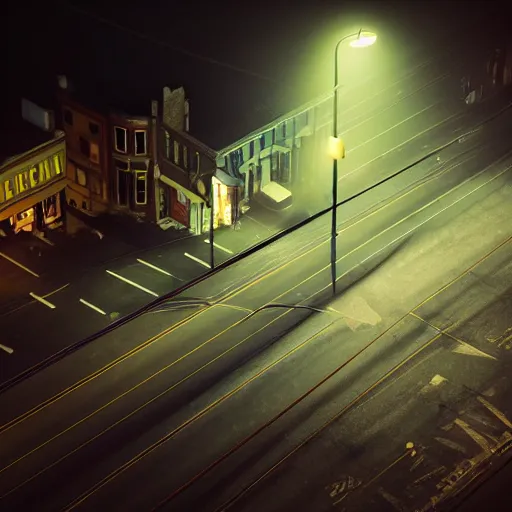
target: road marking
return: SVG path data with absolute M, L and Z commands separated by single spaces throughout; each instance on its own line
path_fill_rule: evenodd
M 8 354 L 12 354 L 14 351 L 13 349 L 9 347 L 2 344 L 0 344 L 0 349 L 8 353 Z
M 118 357 L 113 361 L 106 365 L 24 413 L 0 426 L 0 430 L 2 433 L 34 415 L 123 362 L 141 352 L 163 337 L 177 330 L 195 319 L 210 308 L 205 308 L 194 313 L 143 342 L 135 348 Z M 305 257 L 313 253 L 328 243 L 328 238 L 305 252 L 289 260 L 253 281 L 225 295 L 219 302 L 229 300 L 269 278 Z M 490 257 L 502 247 L 511 241 L 512 237 L 508 237 L 476 262 L 431 295 L 413 309 L 416 310 L 469 273 L 481 263 Z M 351 229 L 409 194 L 425 185 L 426 181 L 409 190 L 399 197 L 381 206 L 366 216 L 359 219 L 349 226 L 341 227 L 341 232 Z M 236 345 L 237 346 L 246 341 L 256 334 L 267 328 L 288 314 L 292 310 L 287 310 L 254 332 Z M 232 328 L 236 327 L 241 322 L 238 321 L 173 363 L 174 364 L 192 354 Z M 329 267 L 327 266 L 315 273 L 274 298 L 271 302 L 276 300 L 304 284 Z M 302 302 L 310 300 L 330 286 L 330 284 L 306 298 Z M 340 261 L 378 236 L 375 236 L 337 261 Z M 451 206 L 452 204 L 420 224 L 420 226 Z M 337 279 L 339 280 L 358 266 L 356 265 Z M 402 321 L 408 315 L 404 316 L 394 323 L 392 327 Z M 411 216 L 411 214 L 394 225 L 399 224 Z M 415 212 L 421 211 L 430 205 L 426 205 Z M 490 182 L 496 178 L 492 178 L 478 189 Z M 379 253 L 380 250 L 371 255 L 368 259 Z M 439 333 L 432 341 L 440 337 Z M 508 171 L 506 168 L 500 175 Z M 414 230 L 412 228 L 406 235 Z
M 109 270 L 106 270 L 107 273 L 117 278 L 122 281 L 135 287 L 147 293 L 156 297 L 158 297 L 158 294 L 134 282 Z
M 211 269 L 211 266 L 207 263 L 200 259 L 194 256 L 189 254 L 190 253 L 185 252 L 184 255 L 189 258 L 195 261 L 200 264 L 209 269 Z
M 213 245 L 215 247 L 229 254 L 234 254 L 234 252 L 214 242 Z M 208 244 L 210 243 L 210 241 L 209 239 L 205 239 L 204 242 Z
M 457 425 L 470 437 L 485 451 L 490 454 L 492 452 L 492 448 L 487 441 L 484 436 L 471 427 L 465 422 L 459 418 L 456 418 L 454 422 Z
M 152 269 L 161 273 L 169 276 L 175 278 L 175 276 L 165 270 L 158 267 L 144 260 L 140 259 L 137 258 L 137 261 L 142 264 Z
M 476 399 L 483 405 L 491 412 L 502 422 L 509 428 L 512 428 L 512 422 L 508 420 L 508 418 L 499 410 L 484 398 L 480 396 Z
M 103 315 L 106 315 L 106 311 L 105 313 L 103 310 L 96 306 L 84 300 L 85 299 L 80 298 L 79 301 L 81 303 L 85 305 Z
M 434 437 L 434 439 L 445 446 L 446 446 L 464 454 L 468 453 L 467 452 L 465 448 L 459 444 L 449 439 L 448 439 L 441 437 Z
M 22 264 L 11 258 L 2 252 L 0 252 L 0 256 L 21 268 L 30 274 L 34 276 L 39 278 L 40 276 L 36 273 L 28 268 Z
M 244 389 L 251 383 L 277 366 L 283 361 L 290 357 L 323 335 L 332 327 L 333 323 L 330 323 L 270 363 L 259 370 L 228 392 L 213 400 L 202 409 L 144 449 L 115 469 L 72 501 L 66 505 L 64 510 L 68 512 L 76 508 L 112 480 L 151 453 L 157 448 L 176 436 L 182 430 L 202 417 L 217 406 Z M 153 402 L 177 386 L 180 381 L 152 398 L 124 417 L 111 425 L 94 437 L 88 440 L 39 472 L 41 473 L 76 452 L 83 446 L 88 444 Z M 5 496 L 15 489 L 11 489 Z M 186 376 L 184 380 L 190 377 Z
M 444 329 L 438 327 L 420 316 L 412 311 L 409 314 L 414 317 L 423 322 L 427 325 L 434 329 L 438 332 L 450 338 L 455 341 L 457 341 L 460 345 L 454 348 L 451 352 L 458 353 L 468 355 L 473 355 L 492 359 L 497 361 L 497 358 L 484 352 L 476 348 L 469 343 L 455 336 Z M 438 292 L 444 291 L 445 287 L 444 287 Z M 419 307 L 414 309 L 416 310 L 420 308 Z
M 32 292 L 31 291 L 29 295 L 35 299 L 48 307 L 55 310 L 56 306 L 45 299 L 44 298 L 37 295 Z

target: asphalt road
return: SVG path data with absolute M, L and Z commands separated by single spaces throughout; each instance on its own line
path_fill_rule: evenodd
M 136 310 L 141 306 L 207 271 L 209 247 L 205 237 L 183 239 L 170 246 L 162 246 L 116 260 L 88 271 L 71 282 L 57 283 L 52 281 L 46 291 L 35 290 L 30 302 L 0 316 L 2 335 L 1 343 L 15 351 L 11 354 L 0 354 L 1 380 L 5 382 L 62 349 L 106 327 L 114 320 Z M 510 126 L 511 114 L 507 111 L 469 137 L 450 147 L 383 185 L 341 207 L 339 214 L 341 234 L 338 242 L 340 254 L 345 255 L 338 268 L 342 274 L 389 245 L 392 241 L 412 231 L 434 212 L 481 180 L 490 171 L 490 176 L 504 168 L 501 163 L 489 171 L 485 167 L 506 156 L 510 148 L 507 140 L 500 135 Z M 202 293 L 188 292 L 201 299 L 216 297 L 227 288 L 232 288 L 243 282 L 250 282 L 271 269 L 287 263 L 302 279 L 315 274 L 314 280 L 325 282 L 327 271 L 316 274 L 326 263 L 328 245 L 323 242 L 328 238 L 330 218 L 325 216 L 262 252 L 252 256 L 243 264 L 200 287 Z M 244 248 L 243 232 L 232 231 L 220 233 L 216 240 L 215 255 L 218 263 Z M 260 299 L 259 287 L 253 287 L 248 297 L 249 302 Z M 308 257 L 306 265 L 299 258 L 315 245 L 314 257 Z M 481 116 L 489 116 L 488 107 L 476 112 Z M 273 283 L 278 291 L 283 287 L 281 279 Z M 493 106 L 492 111 L 503 105 L 500 101 Z M 464 181 L 473 178 L 473 184 Z M 294 295 L 286 298 L 295 301 Z
M 450 445 L 455 456 L 473 457 L 477 454 L 461 421 L 446 431 L 441 428 L 459 418 L 475 430 L 474 417 L 494 410 L 485 405 L 469 416 L 479 392 L 510 421 L 509 338 L 511 235 L 510 158 L 490 164 L 507 151 L 506 144 L 491 131 L 488 138 L 478 134 L 489 147 L 461 155 L 429 179 L 340 227 L 339 282 L 345 293 L 329 302 L 328 244 L 298 232 L 249 259 L 194 287 L 187 293 L 94 342 L 0 395 L 1 453 L 0 503 L 5 510 L 116 509 L 146 511 L 172 494 L 171 510 L 214 510 L 248 486 L 341 409 L 345 414 L 318 437 L 283 463 L 236 505 L 234 509 L 284 510 L 306 504 L 311 511 L 333 506 L 324 488 L 346 476 L 345 488 L 367 486 L 363 497 L 370 505 L 382 495 L 424 505 L 432 490 L 422 486 L 412 498 L 402 495 L 411 474 L 403 459 L 376 481 L 371 480 L 403 453 L 408 441 L 428 453 L 428 464 L 450 468 L 461 459 L 434 447 Z M 259 429 L 341 365 L 345 368 L 259 433 Z M 320 306 L 324 312 L 274 307 L 256 312 L 263 304 L 277 304 Z M 491 442 L 504 432 L 504 421 L 491 421 Z M 72 302 L 71 287 L 62 291 L 63 302 Z M 442 284 L 463 275 L 451 286 L 436 294 Z M 326 233 L 320 218 L 316 232 L 320 238 Z M 441 410 L 440 421 L 432 424 L 432 415 Z M 56 311 L 63 307 L 55 295 Z M 354 358 L 363 347 L 373 342 L 369 348 Z M 198 299 L 210 298 L 207 307 Z

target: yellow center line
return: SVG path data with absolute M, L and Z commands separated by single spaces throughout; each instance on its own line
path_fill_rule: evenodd
M 148 448 L 144 451 L 146 455 L 158 445 L 163 443 L 162 439 L 168 440 L 173 437 L 182 430 L 203 416 L 212 409 L 237 393 L 254 381 L 286 359 L 297 352 L 330 328 L 334 322 L 331 322 L 316 333 L 309 337 L 298 345 L 294 347 L 265 367 L 260 370 L 227 393 L 218 398 L 202 409 L 158 441 L 152 449 Z M 140 406 L 102 431 L 86 441 L 51 464 L 41 470 L 0 497 L 2 499 L 75 453 L 139 412 L 147 406 L 154 402 L 217 360 L 243 343 L 244 339 L 235 346 L 226 351 L 193 372 Z M 103 484 L 95 488 L 96 491 L 110 480 L 136 462 L 132 459 L 126 463 L 126 467 L 121 466 L 105 478 Z M 80 502 L 73 502 L 74 504 L 72 508 L 76 507 Z M 254 333 L 246 338 L 249 339 Z M 69 510 L 69 506 L 65 509 Z
M 263 330 L 292 311 L 288 310 L 245 338 L 241 341 L 202 366 L 189 375 L 148 402 L 144 404 L 127 416 L 105 430 L 96 435 L 94 439 L 100 436 L 132 415 L 162 395 L 175 388 L 210 365 L 248 340 L 254 335 Z M 22 457 L 18 460 L 27 456 L 71 429 L 78 424 L 84 421 L 128 393 L 148 381 L 155 376 L 177 363 L 177 360 L 155 374 L 149 377 L 131 389 L 120 395 L 113 400 L 74 425 L 70 427 L 31 452 Z M 512 239 L 511 236 L 494 249 L 490 253 L 479 259 L 477 264 L 473 265 L 468 269 L 454 279 L 451 283 L 452 284 L 475 268 L 476 265 L 482 262 L 493 254 L 501 247 Z M 416 307 L 401 318 L 384 331 L 379 337 L 386 333 L 404 319 L 408 315 L 413 313 L 417 308 Z M 307 297 L 298 304 L 309 301 L 313 297 L 330 286 L 328 285 L 316 292 Z M 273 302 L 286 294 L 290 291 L 311 279 L 312 275 L 297 285 L 274 299 Z M 443 291 L 447 287 L 443 287 L 432 294 L 420 304 L 423 304 Z M 59 462 L 61 459 L 31 477 L 29 481 Z M 234 324 L 223 331 L 226 332 L 236 325 L 241 323 L 246 319 L 244 318 Z M 212 340 L 208 340 L 194 350 L 198 350 Z M 350 269 L 338 278 L 339 280 L 354 269 Z M 63 457 L 63 459 L 75 452 L 81 447 L 79 447 Z M 18 488 L 27 482 L 24 482 L 15 488 Z M 188 354 L 179 359 L 183 360 Z M 437 339 L 441 334 L 440 334 L 433 339 Z M 325 266 L 323 270 L 329 267 Z M 219 336 L 223 333 L 220 333 L 216 336 Z M 424 348 L 428 345 L 425 345 L 421 348 Z M 337 261 L 341 261 L 342 257 Z M 11 463 L 15 464 L 17 461 Z M 88 444 L 89 441 L 84 444 Z
M 215 510 L 214 512 L 224 512 L 240 499 L 248 493 L 257 485 L 266 478 L 293 455 L 312 440 L 319 434 L 331 425 L 368 395 L 391 377 L 405 365 L 440 338 L 442 334 L 437 334 L 391 369 L 384 375 L 347 404 L 336 414 L 315 430 L 278 461 L 271 466 L 268 470 L 237 494 Z M 367 346 L 374 343 L 393 328 L 396 324 L 392 326 L 371 341 Z
M 87 384 L 116 366 L 137 354 L 163 337 L 177 330 L 190 322 L 203 313 L 207 312 L 209 308 L 205 307 L 150 338 L 131 350 L 112 361 L 100 369 L 94 372 L 28 411 L 0 427 L 0 434 L 25 420 L 76 390 Z M 317 250 L 331 241 L 327 239 L 316 246 L 288 261 L 281 266 L 231 292 L 217 302 L 221 303 L 230 300 L 238 295 L 262 282 L 269 277 Z M 352 224 L 341 229 L 340 233 L 352 228 L 400 200 L 430 182 L 428 179 L 404 194 L 383 205 L 364 217 L 357 220 Z M 338 261 L 352 254 L 372 241 L 382 234 L 426 208 L 458 187 L 457 186 L 401 220 L 368 240 L 343 256 Z M 324 271 L 328 265 L 271 300 L 267 304 L 274 302 Z M 194 350 L 183 356 L 180 360 L 196 351 Z M 458 163 L 454 168 L 462 163 Z M 235 327 L 237 323 L 231 325 Z M 481 173 L 487 169 L 486 167 Z

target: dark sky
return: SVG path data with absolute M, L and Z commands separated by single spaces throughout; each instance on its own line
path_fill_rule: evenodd
M 494 29 L 494 24 L 505 17 L 497 2 L 473 2 L 411 1 L 399 2 L 262 0 L 255 2 L 160 1 L 120 2 L 91 3 L 77 0 L 72 3 L 79 9 L 65 7 L 72 2 L 51 0 L 27 5 L 9 0 L 12 4 L 8 17 L 7 31 L 9 39 L 7 58 L 10 95 L 25 94 L 38 100 L 52 93 L 57 73 L 63 73 L 97 98 L 124 108 L 134 114 L 148 114 L 150 99 L 160 99 L 162 86 L 184 86 L 191 103 L 191 132 L 218 150 L 276 117 L 328 90 L 332 85 L 332 51 L 337 39 L 362 25 L 378 32 L 379 39 L 371 58 L 380 65 L 370 66 L 378 77 L 384 61 L 390 74 L 436 54 L 436 43 L 450 35 L 453 42 L 460 41 L 461 34 L 473 41 L 481 36 L 462 28 L 477 20 L 480 28 Z M 352 77 L 351 68 L 347 65 L 344 77 Z M 185 49 L 190 55 L 177 51 L 176 46 Z M 101 19 L 122 26 L 117 29 Z

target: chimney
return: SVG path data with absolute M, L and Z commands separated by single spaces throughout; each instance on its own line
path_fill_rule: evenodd
M 186 108 L 185 93 L 183 87 L 173 90 L 168 87 L 164 87 L 163 92 L 163 122 L 172 128 L 178 131 L 183 131 L 187 128 L 185 126 Z

